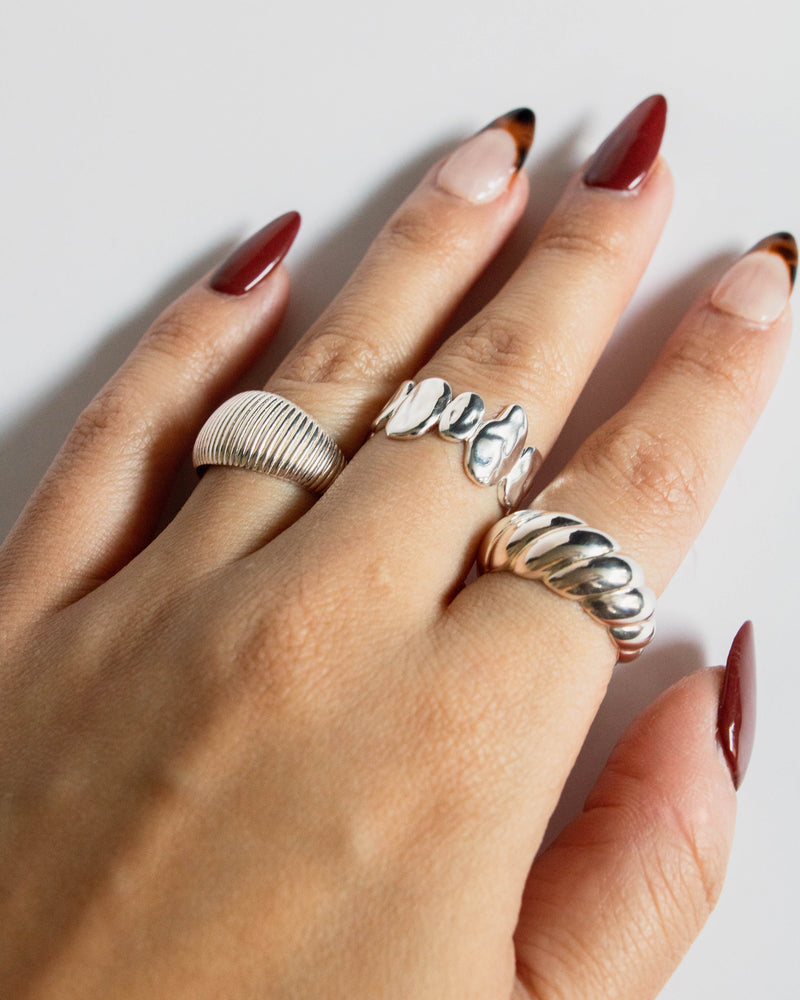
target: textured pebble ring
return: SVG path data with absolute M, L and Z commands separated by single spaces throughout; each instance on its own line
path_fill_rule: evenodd
M 587 526 L 583 521 L 568 514 L 522 510 L 501 519 L 485 534 L 479 553 L 479 564 L 483 572 L 508 571 L 525 578 L 540 581 L 557 594 L 579 603 L 590 616 L 605 627 L 618 650 L 620 661 L 628 661 L 637 657 L 654 636 L 655 593 L 644 585 L 642 569 L 633 560 L 620 554 L 616 543 L 606 534 Z
M 499 505 L 504 513 L 514 509 L 522 501 L 542 463 L 542 455 L 533 447 L 526 447 L 528 425 L 526 413 L 520 404 L 511 404 L 494 417 L 488 418 L 482 398 L 474 392 L 464 392 L 454 397 L 449 383 L 439 378 L 426 378 L 417 383 L 409 380 L 402 383 L 373 422 L 373 433 L 383 430 L 390 439 L 413 439 L 435 430 L 444 441 L 463 444 L 463 468 L 471 481 L 480 486 L 496 486 Z
M 228 399 L 207 420 L 196 439 L 193 452 L 193 464 L 201 472 L 209 465 L 237 467 L 288 480 L 314 493 L 322 494 L 345 467 L 346 461 L 337 444 L 310 415 L 295 404 L 276 394 L 260 391 L 247 391 Z

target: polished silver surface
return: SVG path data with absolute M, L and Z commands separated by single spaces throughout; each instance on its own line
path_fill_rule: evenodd
M 655 632 L 655 623 L 652 617 L 641 622 L 629 625 L 617 626 L 608 626 L 609 633 L 621 651 L 630 654 L 627 658 L 632 659 L 651 641 Z
M 288 480 L 315 493 L 323 493 L 344 468 L 346 461 L 339 447 L 311 416 L 293 403 L 273 393 L 249 391 L 237 395 L 223 403 L 207 420 L 196 439 L 193 452 L 193 464 L 201 471 L 211 464 L 242 468 Z
M 638 565 L 625 557 L 618 555 L 600 555 L 582 562 L 569 563 L 564 569 L 550 573 L 548 584 L 551 588 L 570 596 L 579 597 L 595 596 L 615 590 L 638 587 L 644 584 L 643 575 Z
M 655 630 L 655 625 L 652 617 L 643 621 L 629 624 L 618 624 L 609 626 L 609 631 L 616 641 L 620 643 L 624 642 L 629 643 L 651 638 Z
M 636 588 L 591 597 L 586 599 L 584 605 L 589 612 L 599 621 L 609 624 L 629 624 L 648 619 L 652 614 L 655 608 L 655 595 L 649 588 L 644 587 Z
M 548 583 L 550 577 L 567 569 L 574 564 L 604 556 L 616 550 L 616 545 L 610 537 L 601 532 L 594 531 L 583 524 L 579 526 L 556 527 L 543 534 L 539 534 L 526 545 L 518 558 L 521 573 L 536 579 L 547 575 Z
M 485 406 L 480 396 L 471 392 L 464 392 L 455 397 L 447 406 L 439 419 L 438 426 L 439 433 L 444 439 L 452 441 L 467 441 L 476 433 L 485 416 Z
M 511 404 L 498 417 L 483 421 L 467 442 L 464 455 L 464 466 L 467 473 L 477 484 L 487 486 L 495 485 L 510 472 L 524 449 L 527 432 L 527 418 L 522 407 L 517 404 Z
M 515 530 L 522 532 L 524 528 L 536 515 L 532 510 L 523 509 L 512 512 L 492 525 L 486 532 L 481 541 L 478 553 L 478 562 L 485 572 L 504 568 L 508 558 L 508 547 L 511 536 Z
M 538 580 L 559 595 L 578 602 L 587 614 L 605 627 L 616 647 L 619 661 L 628 661 L 637 657 L 654 636 L 655 593 L 644 585 L 642 570 L 634 560 L 620 554 L 615 541 L 603 532 L 593 529 L 572 515 L 522 509 L 504 517 L 489 529 L 480 546 L 478 558 L 481 572 L 508 571 L 527 579 Z
M 520 570 L 524 568 L 524 554 L 527 545 L 554 528 L 584 525 L 582 521 L 569 515 L 541 512 L 526 509 L 517 511 L 500 520 L 487 531 L 480 546 L 479 560 L 486 571 L 509 569 L 512 561 Z M 518 558 L 523 560 L 517 565 Z
M 534 477 L 541 467 L 543 458 L 536 448 L 530 446 L 524 448 L 519 458 L 507 475 L 498 484 L 498 497 L 502 510 L 512 510 L 519 506 L 531 488 Z
M 532 481 L 542 464 L 541 454 L 534 448 L 525 446 L 527 419 L 524 409 L 518 404 L 511 404 L 495 417 L 487 418 L 483 399 L 475 392 L 463 392 L 453 398 L 449 383 L 437 378 L 428 378 L 415 383 L 408 381 L 402 383 L 373 422 L 373 433 L 383 429 L 391 439 L 414 439 L 435 428 L 444 441 L 464 444 L 464 468 L 467 475 L 476 485 L 497 487 L 497 497 L 502 511 L 506 513 L 519 503 L 531 487 Z
M 452 398 L 452 392 L 447 382 L 437 378 L 428 378 L 414 385 L 403 397 L 385 424 L 385 431 L 390 438 L 412 438 L 420 436 L 436 425 L 440 417 Z
M 413 381 L 407 380 L 402 382 L 373 423 L 372 428 L 373 433 L 384 428 L 389 419 L 393 415 L 400 404 L 410 392 L 414 385 Z

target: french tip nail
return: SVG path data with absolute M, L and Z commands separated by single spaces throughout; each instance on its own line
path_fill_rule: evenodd
M 251 290 L 268 276 L 283 259 L 293 244 L 301 225 L 301 215 L 296 211 L 290 211 L 273 220 L 236 248 L 211 276 L 208 284 L 213 290 L 226 294 L 239 296 Z
M 535 117 L 529 108 L 517 108 L 495 119 L 455 149 L 440 167 L 436 179 L 436 186 L 473 205 L 484 205 L 494 200 L 506 191 L 524 162 L 533 140 Z
M 770 326 L 783 314 L 792 291 L 797 270 L 798 250 L 794 237 L 789 232 L 778 232 L 763 238 L 732 264 L 720 279 L 711 294 L 711 304 L 720 311 L 760 326 Z
M 621 191 L 632 191 L 639 188 L 649 173 L 659 153 L 666 124 L 667 102 L 663 94 L 654 94 L 640 102 L 616 127 L 598 148 L 586 167 L 583 179 L 586 186 Z
M 738 631 L 731 646 L 727 660 L 720 694 L 717 724 L 717 737 L 730 772 L 734 787 L 738 790 L 744 778 L 751 757 L 755 728 L 756 694 L 754 630 L 751 621 L 746 621 Z
M 798 248 L 796 240 L 790 232 L 781 231 L 772 234 L 764 238 L 751 247 L 748 253 L 760 251 L 772 252 L 783 258 L 786 263 L 789 272 L 791 289 L 794 287 L 798 265 Z
M 515 142 L 517 149 L 517 158 L 513 168 L 518 171 L 523 165 L 532 145 L 535 131 L 535 114 L 530 108 L 521 107 L 512 110 L 491 121 L 482 131 L 499 128 L 504 128 L 510 133 Z

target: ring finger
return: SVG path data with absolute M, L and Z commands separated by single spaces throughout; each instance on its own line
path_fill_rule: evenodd
M 669 340 L 648 378 L 630 402 L 585 442 L 560 475 L 535 501 L 535 509 L 566 512 L 611 535 L 641 566 L 648 586 L 661 593 L 705 521 L 733 464 L 775 383 L 789 340 L 791 313 L 787 305 L 797 262 L 797 247 L 789 234 L 777 234 L 762 241 L 730 268 L 712 292 L 701 297 Z M 524 731 L 535 735 L 536 744 L 525 759 L 531 774 L 549 773 L 551 783 L 536 790 L 529 804 L 541 823 L 546 822 L 604 691 L 614 661 L 613 648 L 604 630 L 572 602 L 508 571 L 484 574 L 455 598 L 444 617 L 442 640 L 456 664 L 472 657 L 478 662 L 502 663 L 502 669 L 490 671 L 495 691 L 524 692 Z M 558 670 L 530 670 L 530 631 L 526 624 L 535 621 L 539 663 L 558 663 Z

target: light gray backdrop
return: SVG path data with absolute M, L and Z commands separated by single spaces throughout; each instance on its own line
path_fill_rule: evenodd
M 568 454 L 585 430 L 627 396 L 694 293 L 749 244 L 777 229 L 800 229 L 796 73 L 800 19 L 796 0 L 750 2 L 595 0 L 409 0 L 397 5 L 351 0 L 297 4 L 227 0 L 225 4 L 153 0 L 124 5 L 82 0 L 66 3 L 18 3 L 5 12 L 0 48 L 3 125 L 0 398 L 0 537 L 4 534 L 79 409 L 119 363 L 151 317 L 244 235 L 289 208 L 302 211 L 305 223 L 290 259 L 294 294 L 282 344 L 297 336 L 342 282 L 384 217 L 442 150 L 511 107 L 529 103 L 538 115 L 538 133 L 529 165 L 533 183 L 532 209 L 510 251 L 518 256 L 573 168 L 639 99 L 662 90 L 671 104 L 664 149 L 676 176 L 675 211 L 646 279 L 567 431 L 560 451 Z M 799 364 L 793 349 L 779 387 L 701 538 L 660 604 L 660 637 L 645 661 L 618 674 L 558 816 L 574 811 L 624 723 L 664 684 L 692 667 L 722 662 L 737 627 L 748 616 L 755 621 L 759 658 L 759 723 L 752 767 L 740 795 L 740 820 L 727 884 L 718 909 L 664 995 L 672 1000 L 786 998 L 797 996 L 798 786 L 797 559 Z

